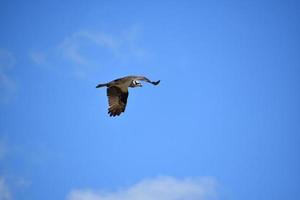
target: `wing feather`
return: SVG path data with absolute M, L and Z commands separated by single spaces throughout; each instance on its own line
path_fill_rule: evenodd
M 160 80 L 156 81 L 152 81 L 147 78 L 147 77 L 142 76 L 138 76 L 134 78 L 137 80 L 139 80 L 144 81 L 150 83 L 154 85 L 158 85 L 160 82 Z
M 116 117 L 114 116 L 118 116 L 123 112 L 124 112 L 126 107 L 128 95 L 128 90 L 124 91 L 122 91 L 122 89 L 116 86 L 112 86 L 107 88 L 108 104 L 109 104 L 108 113 L 111 116 Z

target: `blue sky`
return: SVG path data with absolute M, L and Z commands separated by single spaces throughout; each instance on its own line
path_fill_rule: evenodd
M 50 200 L 54 199 L 75 200 L 154 200 L 197 200 L 220 199 L 224 200 L 283 199 L 300 199 L 299 149 L 300 139 L 300 80 L 300 37 L 300 3 L 295 1 L 148 1 L 26 1 L 0 0 L 0 9 L 0 196 L 0 200 Z M 143 88 L 131 89 L 126 112 L 117 118 L 110 118 L 107 114 L 107 102 L 105 89 L 95 89 L 96 84 L 131 74 L 144 75 L 153 80 L 162 80 L 158 87 L 145 84 Z

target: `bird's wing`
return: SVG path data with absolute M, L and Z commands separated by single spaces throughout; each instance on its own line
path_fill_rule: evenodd
M 143 76 L 137 76 L 133 79 L 144 81 L 150 83 L 154 85 L 158 85 L 160 82 L 160 80 L 159 80 L 155 82 L 156 81 L 151 81 L 147 78 Z
M 126 107 L 128 95 L 128 90 L 124 91 L 120 90 L 122 89 L 116 86 L 112 86 L 107 88 L 108 104 L 109 102 L 108 114 L 113 117 L 117 115 L 118 116 L 123 112 L 124 112 Z

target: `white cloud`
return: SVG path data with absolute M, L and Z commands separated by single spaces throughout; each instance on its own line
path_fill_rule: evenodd
M 4 178 L 2 177 L 0 177 L 0 200 L 11 200 L 12 198 L 11 193 Z
M 77 33 L 77 36 L 80 37 L 86 38 L 90 40 L 96 44 L 103 47 L 110 49 L 115 49 L 118 47 L 117 40 L 117 39 L 108 34 L 101 32 L 100 32 L 82 31 Z
M 0 69 L 1 71 L 4 70 L 12 68 L 16 63 L 16 60 L 14 56 L 11 52 L 4 49 L 0 49 Z
M 46 63 L 46 54 L 41 52 L 31 52 L 29 55 L 32 61 L 37 64 L 40 65 L 42 65 Z
M 102 50 L 109 56 L 104 59 L 112 59 L 120 61 L 123 61 L 130 58 L 137 58 L 144 57 L 146 54 L 144 50 L 137 45 L 137 39 L 140 32 L 138 28 L 132 28 L 122 32 L 118 35 L 109 34 L 104 32 L 86 30 L 82 30 L 74 33 L 64 39 L 59 46 L 63 57 L 77 64 L 83 65 L 92 64 L 91 59 L 97 59 L 98 56 L 92 57 L 88 54 L 86 50 L 93 49 L 98 52 L 99 57 Z
M 47 49 L 33 51 L 28 54 L 31 61 L 36 65 L 41 66 L 45 69 L 49 69 L 55 72 L 70 75 L 76 78 L 86 80 L 105 70 L 109 70 L 111 66 L 123 66 L 129 63 L 135 62 L 142 63 L 148 56 L 145 50 L 140 46 L 139 37 L 141 36 L 141 32 L 139 26 L 134 26 L 127 29 L 121 30 L 114 34 L 103 31 L 83 29 L 72 33 L 62 38 L 58 44 Z
M 59 45 L 60 51 L 61 49 L 62 55 L 63 57 L 78 64 L 84 65 L 88 63 L 86 59 L 80 53 L 81 38 L 79 37 L 77 33 L 74 34 L 65 38 L 63 42 Z
M 16 179 L 15 184 L 18 188 L 26 188 L 31 186 L 32 182 L 22 177 L 20 177 Z
M 159 178 L 146 179 L 128 188 L 120 190 L 113 192 L 106 192 L 96 191 L 88 189 L 78 189 L 71 191 L 67 198 L 69 200 L 201 200 L 216 199 L 216 183 L 214 179 L 210 178 L 195 178 L 177 179 L 173 177 L 157 177 Z
M 25 150 L 16 145 L 12 145 L 12 144 L 7 142 L 5 138 L 0 138 L 0 169 L 2 166 L 3 170 L 0 170 L 0 200 L 12 200 L 14 195 L 18 193 L 18 192 L 26 189 L 30 187 L 32 182 L 26 178 L 22 177 L 23 176 L 15 175 L 10 173 L 6 173 L 8 168 L 9 170 L 9 165 L 4 165 L 5 162 L 11 158 L 18 158 L 19 162 L 25 158 L 26 159 L 24 155 Z
M 16 86 L 15 87 L 15 82 L 4 72 L 0 71 L 0 88 L 2 99 L 6 98 L 5 94 L 9 94 L 13 92 L 14 91 Z
M 8 75 L 8 71 L 12 69 L 16 63 L 16 60 L 13 54 L 10 52 L 6 50 L 2 49 L 0 49 L 0 100 L 1 102 L 5 102 L 8 101 L 11 96 L 15 91 L 16 87 L 14 80 Z

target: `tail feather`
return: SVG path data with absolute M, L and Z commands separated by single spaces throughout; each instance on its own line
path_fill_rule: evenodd
M 107 86 L 107 82 L 106 84 L 99 84 L 95 87 L 98 88 Z

